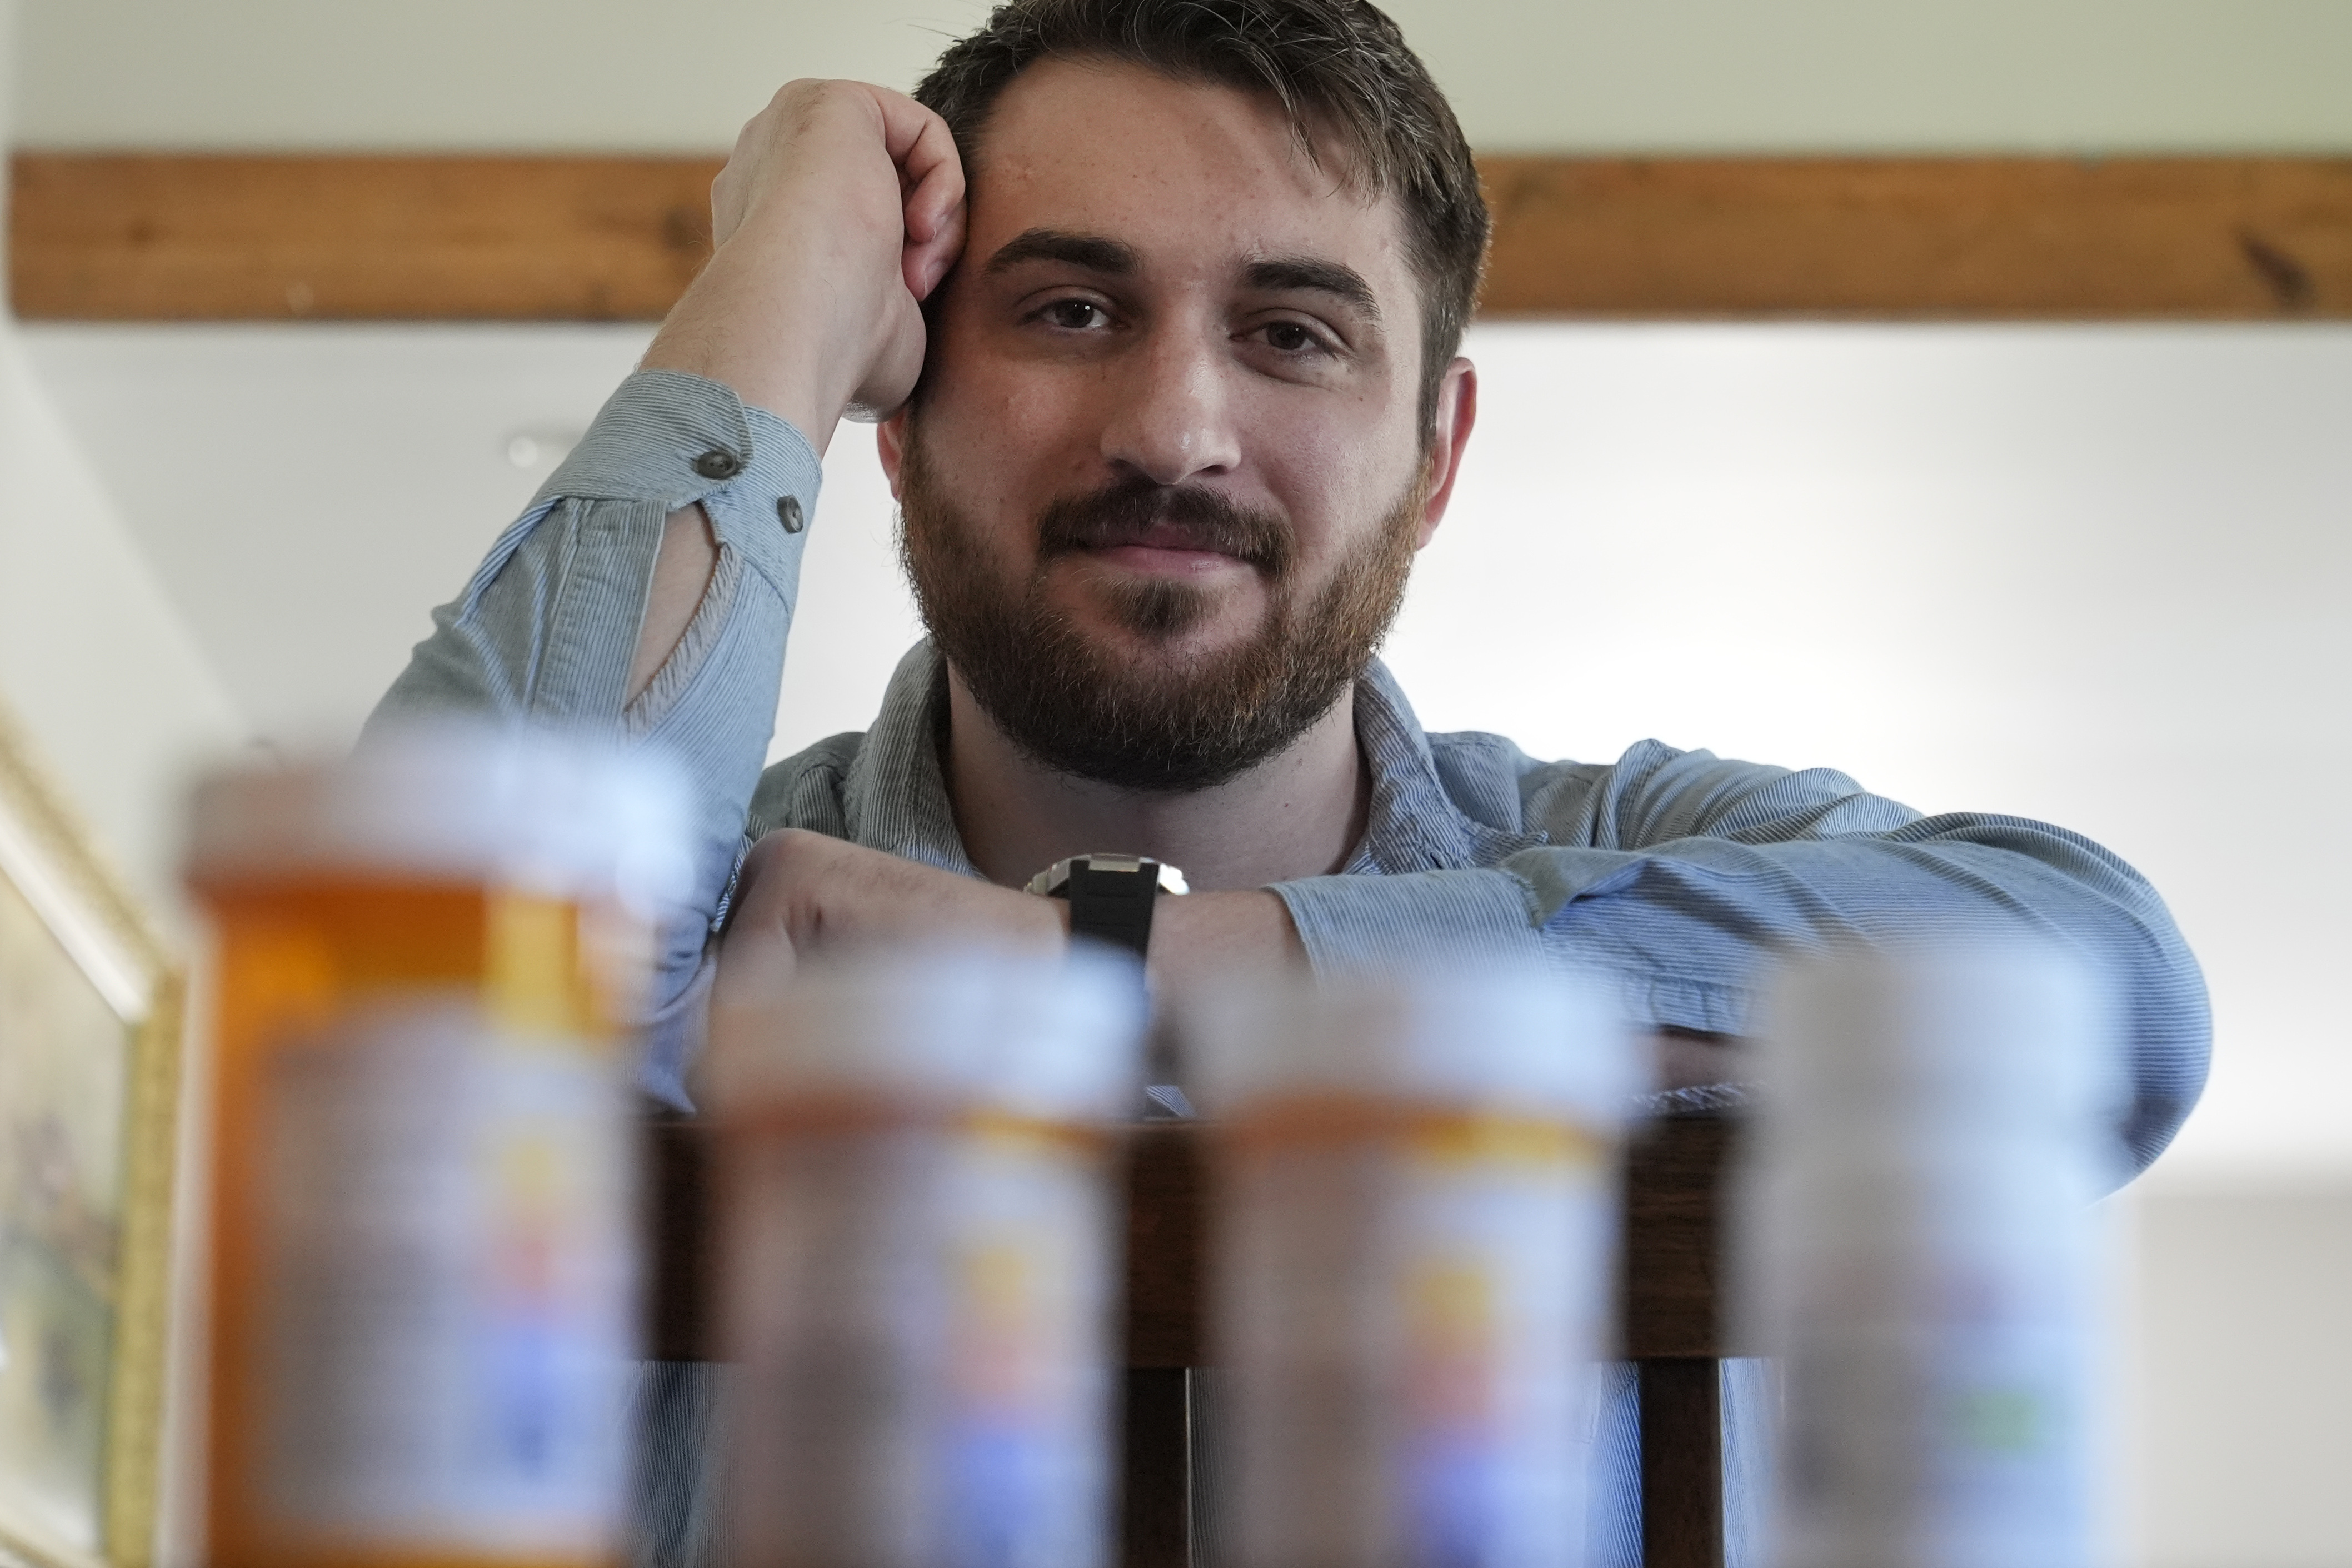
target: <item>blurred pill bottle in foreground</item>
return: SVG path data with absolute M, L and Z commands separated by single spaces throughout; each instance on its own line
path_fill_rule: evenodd
M 1619 1215 L 1617 1137 L 1628 1097 L 1641 1086 L 1625 1031 L 1601 994 L 1546 972 L 1472 968 L 1456 973 L 1241 986 L 1186 1001 L 1186 1067 L 1214 1137 L 1213 1357 L 1221 1379 L 1219 1535 L 1238 1568 L 1570 1568 L 1581 1563 L 1597 1362 L 1607 1342 Z
M 197 790 L 187 871 L 216 935 L 211 1097 L 209 1395 L 205 1561 L 225 1568 L 605 1563 L 617 1560 L 626 1443 L 621 1400 L 635 1340 L 634 1152 L 625 1022 L 640 1003 L 656 914 L 684 893 L 683 796 L 667 769 L 585 742 L 455 725 L 383 736 L 344 762 L 226 774 Z
M 1786 1568 L 2086 1568 L 2101 1560 L 2097 1515 L 2103 1253 L 2094 1203 L 2116 1178 L 2116 1057 L 2103 992 L 2079 965 L 2054 952 L 1991 948 L 1938 955 L 1856 954 L 1792 965 L 1769 997 L 1762 1031 L 1761 1101 L 1734 1197 L 1738 1301 L 1748 1341 L 1780 1358 L 1784 1392 L 1771 1560 Z
M 1117 1261 L 1111 1131 L 1138 1095 L 1144 1007 L 1139 972 L 1129 961 L 1085 952 L 1057 959 L 943 948 L 803 969 L 763 1005 L 715 1017 L 710 1082 L 722 1135 L 723 1307 L 731 1359 L 744 1369 L 732 1406 L 732 1539 L 740 1562 L 856 1568 L 1096 1568 L 1108 1558 Z

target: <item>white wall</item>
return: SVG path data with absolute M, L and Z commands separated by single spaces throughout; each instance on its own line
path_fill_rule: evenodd
M 163 919 L 176 919 L 178 799 L 186 767 L 195 757 L 236 743 L 244 723 L 70 430 L 61 422 L 26 358 L 15 322 L 0 310 L 0 697 L 26 728 L 37 756 L 98 837 L 100 848 Z M 5 59 L 10 16 L 0 0 L 0 59 Z
M 88 440 L 107 442 L 106 480 L 214 664 L 259 732 L 282 744 L 346 739 L 427 627 L 424 610 L 448 598 L 641 353 L 650 329 L 632 327 L 555 329 L 27 328 L 46 388 Z M 508 454 L 517 438 L 532 443 L 529 462 L 518 468 Z
M 37 755 L 100 839 L 100 847 L 162 916 L 175 911 L 179 796 L 188 767 L 236 743 L 244 723 L 69 431 L 58 420 L 25 355 L 15 327 L 0 319 L 0 695 L 26 729 Z
M 2352 1320 L 2352 1189 L 2343 1185 L 2220 1184 L 2143 1194 L 2133 1213 L 2134 1420 L 2138 1455 L 2130 1506 L 2142 1568 L 2339 1568 L 2352 1561 L 2352 1525 L 2342 1489 L 2352 1452 L 2343 1414 L 2352 1404 L 2352 1355 L 2346 1351 L 2344 1326 Z
M 1449 92 L 1475 144 L 1489 149 L 1764 150 L 1768 149 L 2296 150 L 2352 147 L 2352 8 L 2336 0 L 1395 0 L 1391 8 Z M 26 42 L 19 133 L 33 145 L 720 149 L 782 80 L 797 75 L 853 75 L 904 87 L 985 8 L 972 0 L 23 0 Z
M 22 725 L 36 757 L 110 862 L 168 932 L 185 933 L 188 922 L 177 877 L 182 798 L 190 765 L 230 749 L 246 736 L 245 723 L 74 434 L 58 416 L 5 307 L 0 305 L 0 700 Z M 185 1312 L 176 1312 L 168 1352 L 173 1453 L 188 1451 L 192 1348 Z M 184 1511 L 194 1498 L 186 1470 L 166 1462 L 159 1536 L 172 1563 L 184 1560 Z M 184 1105 L 175 1188 L 184 1217 L 202 1153 L 201 1134 Z M 5 153 L 14 33 L 14 0 L 0 0 L 0 153 Z M 196 1258 L 184 1217 L 175 1235 L 173 1297 L 192 1300 Z M 102 457 L 117 449 L 123 432 L 100 430 L 94 449 Z M 0 245 L 5 242 L 5 205 L 0 203 Z

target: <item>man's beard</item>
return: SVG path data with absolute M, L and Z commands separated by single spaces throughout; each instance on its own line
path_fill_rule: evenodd
M 1037 519 L 1037 563 L 1026 584 L 1012 581 L 981 545 L 974 528 L 940 488 L 910 426 L 901 480 L 900 553 L 931 637 L 987 715 L 1022 751 L 1055 771 L 1126 789 L 1175 794 L 1222 784 L 1280 752 L 1330 710 L 1369 666 L 1402 601 L 1428 483 L 1425 470 L 1318 593 L 1300 601 L 1293 535 L 1280 518 L 1241 507 L 1211 490 L 1135 480 L 1049 504 Z M 1142 652 L 1094 640 L 1048 599 L 1047 574 L 1069 554 L 1098 544 L 1128 541 L 1157 520 L 1183 524 L 1193 545 L 1233 555 L 1259 572 L 1268 600 L 1262 626 L 1234 645 L 1208 652 L 1178 652 L 1174 645 L 1216 612 L 1220 595 L 1189 583 L 1159 578 L 1092 584 L 1110 620 L 1144 645 Z

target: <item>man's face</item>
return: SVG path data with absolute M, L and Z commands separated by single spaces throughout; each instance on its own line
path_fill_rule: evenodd
M 935 635 L 976 696 L 1016 741 L 1057 767 L 1136 787 L 1198 788 L 1269 754 L 1328 710 L 1370 654 L 1393 611 L 1411 554 L 1436 526 L 1467 417 L 1467 365 L 1450 372 L 1431 448 L 1419 427 L 1420 301 L 1394 198 L 1366 199 L 1303 153 L 1273 102 L 1123 65 L 1054 60 L 1028 69 L 1000 98 L 971 175 L 967 247 L 938 310 L 920 407 L 886 426 L 883 454 L 907 519 L 907 553 Z

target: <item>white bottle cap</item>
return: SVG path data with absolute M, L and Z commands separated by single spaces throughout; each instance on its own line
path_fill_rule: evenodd
M 715 1017 L 711 1071 L 714 1108 L 726 1116 L 799 1099 L 845 1094 L 913 1105 L 974 1108 L 1055 1121 L 1096 1121 L 1129 1115 L 1139 1089 L 1146 1003 L 1139 969 L 1122 955 L 1082 950 L 1054 957 L 1009 952 L 996 948 L 939 946 L 863 955 L 803 968 L 766 1005 Z
M 577 735 L 453 719 L 401 727 L 373 735 L 348 758 L 221 774 L 198 784 L 191 811 L 187 874 L 199 883 L 222 884 L 318 872 L 362 872 L 478 880 L 556 898 L 614 897 L 650 919 L 682 902 L 690 890 L 688 790 L 678 770 L 663 756 Z
M 1417 1104 L 1562 1115 L 1612 1126 L 1648 1083 L 1620 1015 L 1604 986 L 1537 967 L 1467 965 L 1317 983 L 1307 979 L 1250 981 L 1209 990 L 1183 998 L 1188 1075 L 1207 1115 L 1231 1115 L 1261 1101 L 1306 1095 L 1365 1096 Z

